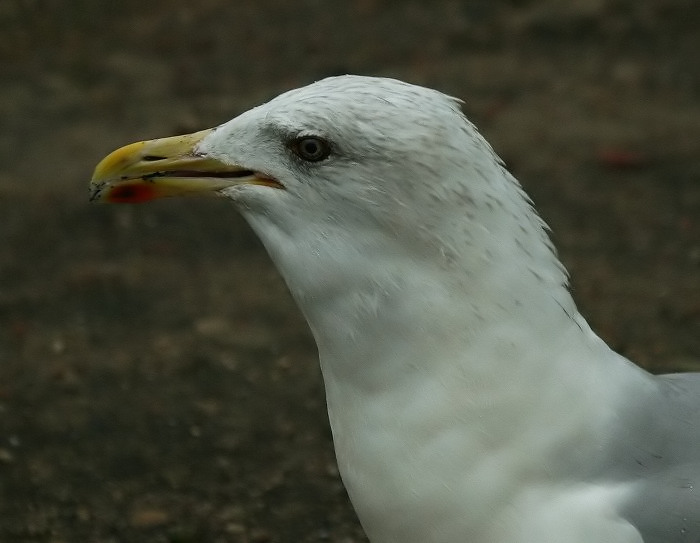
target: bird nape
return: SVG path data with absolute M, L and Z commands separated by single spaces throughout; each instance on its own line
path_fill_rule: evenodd
M 190 135 L 136 143 L 115 151 L 97 166 L 91 185 L 92 201 L 141 202 L 166 196 L 208 192 L 228 197 L 260 237 L 308 321 L 318 347 L 339 470 L 364 529 L 373 543 L 499 542 L 613 543 L 700 542 L 700 427 L 700 377 L 696 374 L 653 376 L 610 350 L 590 329 L 571 299 L 565 272 L 528 197 L 459 108 L 459 102 L 439 92 L 390 79 L 342 75 L 286 93 L 215 128 Z

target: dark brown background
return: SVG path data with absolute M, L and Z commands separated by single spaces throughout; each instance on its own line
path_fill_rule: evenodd
M 193 130 L 217 124 L 278 93 L 327 75 L 347 72 L 391 76 L 434 87 L 464 98 L 466 110 L 527 188 L 553 230 L 562 258 L 572 274 L 574 295 L 595 329 L 616 349 L 654 371 L 700 368 L 700 4 L 692 0 L 388 1 L 370 0 L 224 1 L 1 0 L 0 21 L 0 542 L 356 542 L 364 540 L 335 470 L 314 346 L 306 327 L 256 240 L 225 200 L 172 200 L 145 206 L 89 206 L 86 185 L 96 162 L 111 149 L 130 141 Z

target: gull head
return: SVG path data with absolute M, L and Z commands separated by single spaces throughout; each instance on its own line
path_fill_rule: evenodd
M 339 219 L 338 213 L 356 214 L 355 221 L 396 221 L 412 209 L 426 213 L 431 209 L 414 204 L 458 197 L 463 167 L 470 166 L 483 177 L 488 175 L 487 169 L 500 167 L 490 148 L 461 113 L 458 101 L 436 91 L 390 79 L 353 76 L 329 78 L 303 88 L 290 91 L 215 128 L 191 134 L 127 145 L 106 157 L 97 167 L 91 185 L 91 198 L 98 201 L 117 202 L 142 202 L 162 197 L 205 192 L 219 192 L 240 203 L 244 211 L 268 214 L 280 204 L 294 216 L 302 215 L 305 221 Z
M 91 185 L 91 200 L 111 202 L 141 202 L 167 196 L 209 193 L 226 196 L 234 201 L 267 248 L 304 310 L 304 299 L 323 297 L 364 280 L 386 289 L 405 280 L 406 270 L 438 272 L 450 278 L 454 290 L 484 290 L 475 277 L 512 272 L 513 266 L 527 266 L 544 258 L 548 264 L 537 271 L 538 277 L 558 285 L 567 282 L 555 258 L 541 222 L 520 187 L 482 137 L 461 112 L 459 101 L 440 92 L 391 79 L 340 75 L 283 94 L 215 128 L 192 134 L 130 144 L 110 154 L 97 166 Z
M 446 261 L 464 252 L 463 241 L 470 241 L 477 251 L 479 238 L 507 230 L 515 220 L 521 229 L 541 226 L 515 180 L 504 169 L 492 149 L 460 111 L 460 102 L 440 92 L 390 79 L 340 75 L 286 93 L 215 128 L 192 134 L 130 144 L 110 154 L 97 166 L 91 185 L 91 200 L 111 202 L 142 202 L 166 196 L 208 193 L 221 194 L 233 199 L 274 254 L 274 236 L 305 242 L 344 233 L 344 244 L 355 238 L 367 250 L 373 243 L 380 252 L 401 245 L 430 253 L 441 252 Z

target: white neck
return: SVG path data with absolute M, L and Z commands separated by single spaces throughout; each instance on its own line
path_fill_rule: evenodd
M 308 224 L 293 232 L 248 219 L 262 237 L 307 319 L 317 341 L 340 472 L 360 518 L 373 543 L 461 541 L 464 533 L 472 534 L 475 542 L 493 540 L 479 530 L 495 525 L 493 517 L 504 512 L 525 477 L 543 484 L 558 471 L 562 458 L 571 478 L 572 457 L 594 458 L 600 427 L 606 420 L 604 406 L 608 406 L 629 369 L 591 331 L 577 311 L 566 287 L 566 275 L 551 249 L 540 220 L 525 206 L 522 214 L 490 222 L 482 217 L 467 225 L 469 247 L 454 247 L 462 233 L 450 236 L 453 225 L 434 225 L 432 238 L 403 244 L 376 238 L 376 228 L 354 231 L 352 240 L 341 230 L 325 224 L 322 237 Z M 395 246 L 418 246 L 422 254 L 396 252 Z M 601 416 L 580 417 L 580 410 L 599 411 Z M 570 406 L 570 412 L 552 412 L 551 406 Z M 335 243 L 347 243 L 345 251 L 334 251 Z M 581 460 L 580 474 L 591 468 Z

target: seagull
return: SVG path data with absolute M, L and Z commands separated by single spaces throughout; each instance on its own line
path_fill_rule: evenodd
M 318 347 L 338 468 L 361 523 L 371 543 L 668 543 L 700 541 L 700 373 L 653 376 L 609 348 L 593 331 L 578 311 L 568 288 L 568 276 L 548 238 L 548 229 L 519 184 L 461 111 L 460 102 L 438 91 L 386 78 L 339 75 L 287 92 L 215 128 L 191 134 L 135 143 L 114 151 L 97 165 L 90 187 L 92 201 L 121 203 L 144 202 L 167 196 L 213 193 L 229 198 L 262 241 L 308 323 Z

